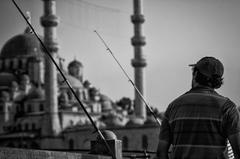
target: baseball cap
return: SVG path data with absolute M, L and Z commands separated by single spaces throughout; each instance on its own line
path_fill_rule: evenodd
M 188 66 L 196 67 L 199 71 L 201 73 L 206 76 L 210 78 L 214 77 L 212 76 L 222 77 L 222 76 L 224 72 L 224 67 L 220 60 L 219 60 L 214 57 L 210 57 L 206 56 L 201 59 L 195 64 L 191 64 Z

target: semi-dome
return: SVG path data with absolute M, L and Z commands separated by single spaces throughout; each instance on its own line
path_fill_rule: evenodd
M 40 43 L 36 37 L 35 36 L 35 35 L 29 32 L 25 32 L 25 33 L 17 35 L 8 40 L 1 50 L 0 58 L 12 58 L 30 56 L 43 56 L 42 51 Z
M 37 88 L 35 89 L 29 93 L 30 94 L 26 97 L 29 99 L 44 99 L 45 97 L 45 93 L 43 89 L 41 88 Z
M 104 123 L 109 127 L 123 127 L 125 124 L 123 120 L 117 116 L 112 114 L 113 115 L 106 116 L 105 120 L 104 118 Z
M 131 118 L 126 125 L 127 127 L 138 126 L 142 126 L 144 123 L 144 119 L 135 117 L 133 118 Z
M 65 75 L 65 76 L 70 84 L 73 88 L 83 88 L 83 84 L 79 81 L 80 80 L 70 75 Z M 60 84 L 60 87 L 64 88 L 68 88 L 67 84 L 65 84 L 67 83 L 62 81 L 64 81 L 62 76 L 59 74 L 58 75 L 58 80 Z

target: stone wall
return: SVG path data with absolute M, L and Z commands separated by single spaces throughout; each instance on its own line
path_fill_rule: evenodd
M 0 148 L 0 159 L 111 159 L 111 157 L 105 156 L 96 155 L 84 154 L 77 153 L 63 152 L 53 151 L 35 150 L 25 149 L 7 148 Z

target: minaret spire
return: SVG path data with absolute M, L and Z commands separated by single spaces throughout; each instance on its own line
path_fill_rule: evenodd
M 46 99 L 46 103 L 44 123 L 44 128 L 42 131 L 43 135 L 48 136 L 54 136 L 58 135 L 61 131 L 60 121 L 58 111 L 58 106 L 57 95 L 58 91 L 57 84 L 57 70 L 54 64 L 47 55 L 46 57 L 45 76 L 45 85 Z M 44 28 L 44 42 L 46 47 L 53 58 L 56 62 L 57 55 L 58 57 L 58 52 L 59 46 L 57 42 L 57 37 L 56 28 L 59 22 L 59 20 L 57 16 L 56 15 L 56 4 L 55 0 L 43 0 L 44 4 L 44 14 L 41 18 L 41 23 Z
M 134 25 L 134 36 L 132 37 L 131 42 L 134 48 L 134 57 L 132 60 L 132 66 L 134 67 L 134 71 L 135 81 L 136 86 L 142 95 L 144 96 L 145 90 L 144 91 L 145 86 L 144 81 L 144 68 L 146 65 L 147 64 L 142 51 L 142 46 L 146 45 L 145 38 L 142 34 L 142 24 L 143 24 L 145 20 L 143 15 L 142 4 L 142 0 L 133 0 L 134 12 L 135 13 L 131 16 L 131 20 Z M 135 113 L 137 117 L 142 118 L 145 120 L 146 118 L 146 108 L 140 96 L 136 90 L 135 91 L 135 103 L 134 101 L 135 109 Z
M 26 17 L 29 23 L 31 24 L 31 15 L 30 11 L 26 11 Z
M 31 24 L 31 15 L 30 11 L 26 11 L 26 17 L 29 23 Z M 32 33 L 32 31 L 28 24 L 27 25 L 27 26 L 24 32 L 25 33 Z

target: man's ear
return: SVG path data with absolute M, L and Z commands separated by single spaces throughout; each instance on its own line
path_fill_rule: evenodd
M 196 79 L 197 73 L 197 71 L 194 71 L 192 74 L 192 87 L 198 86 L 197 85 Z

